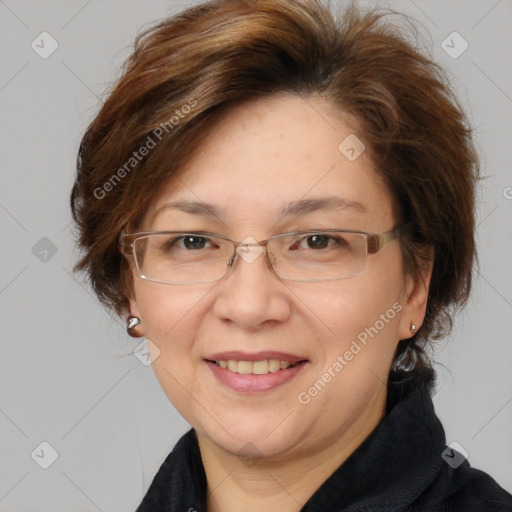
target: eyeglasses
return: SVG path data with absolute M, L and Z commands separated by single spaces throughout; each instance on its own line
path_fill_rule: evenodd
M 149 281 L 167 284 L 196 284 L 213 282 L 221 279 L 233 268 L 238 256 L 252 264 L 264 251 L 268 266 L 283 280 L 311 282 L 336 280 L 357 276 L 365 270 L 369 254 L 375 254 L 386 244 L 399 236 L 404 230 L 404 225 L 378 235 L 360 231 L 333 229 L 302 231 L 280 234 L 259 242 L 250 236 L 241 242 L 232 240 L 223 235 L 205 232 L 167 231 L 151 231 L 120 235 L 119 248 L 123 254 L 133 256 L 136 269 L 140 277 Z

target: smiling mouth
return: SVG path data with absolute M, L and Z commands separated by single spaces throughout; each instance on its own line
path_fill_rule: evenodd
M 304 359 L 292 364 L 289 361 L 276 359 L 266 359 L 258 361 L 253 361 L 233 360 L 206 360 L 210 363 L 217 365 L 218 367 L 226 369 L 234 373 L 243 374 L 265 375 L 269 373 L 275 373 L 307 363 L 308 361 Z

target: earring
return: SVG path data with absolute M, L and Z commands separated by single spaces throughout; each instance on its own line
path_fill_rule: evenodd
M 127 320 L 127 333 L 132 337 L 137 338 L 142 336 L 136 332 L 136 326 L 141 325 L 141 321 L 138 317 L 130 315 Z
M 416 330 L 416 328 L 415 324 L 411 323 L 411 325 L 410 330 L 412 334 L 415 334 Z

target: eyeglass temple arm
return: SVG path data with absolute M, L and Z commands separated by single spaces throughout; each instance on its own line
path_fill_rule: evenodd
M 384 245 L 398 237 L 403 231 L 403 225 L 385 233 L 374 235 L 369 236 L 368 241 L 368 253 L 372 254 L 378 252 Z

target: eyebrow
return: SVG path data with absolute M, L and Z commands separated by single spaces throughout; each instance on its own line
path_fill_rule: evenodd
M 367 213 L 367 209 L 362 203 L 333 196 L 328 197 L 309 199 L 302 199 L 290 202 L 281 210 L 281 217 L 296 216 L 302 215 L 320 210 L 343 210 L 352 209 L 361 213 Z M 221 210 L 213 204 L 200 201 L 194 201 L 178 200 L 166 203 L 159 208 L 155 213 L 155 218 L 162 210 L 172 209 L 176 209 L 189 214 L 220 218 L 224 218 Z
M 329 197 L 312 199 L 302 199 L 291 202 L 283 208 L 281 215 L 284 217 L 304 214 L 320 210 L 341 210 L 352 209 L 362 213 L 367 213 L 367 208 L 362 203 L 333 196 Z
M 217 207 L 212 204 L 199 201 L 189 201 L 179 200 L 166 203 L 159 208 L 155 213 L 155 218 L 162 210 L 172 209 L 176 209 L 190 214 L 214 217 L 222 218 L 222 213 Z

